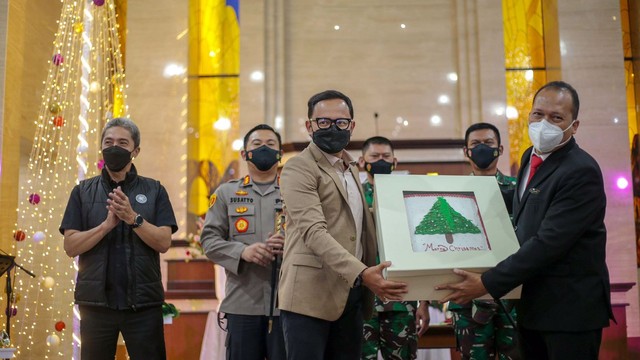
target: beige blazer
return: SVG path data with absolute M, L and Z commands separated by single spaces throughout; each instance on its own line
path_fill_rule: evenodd
M 346 191 L 335 170 L 318 147 L 312 142 L 306 149 L 286 162 L 281 174 L 281 191 L 287 211 L 285 248 L 280 276 L 278 307 L 284 310 L 331 321 L 337 320 L 344 310 L 350 289 L 358 276 L 366 267 L 375 265 L 377 249 L 374 223 L 365 201 L 361 186 L 358 186 L 363 204 L 363 224 L 362 229 L 363 263 L 354 256 L 356 247 L 356 225 L 348 204 Z M 364 287 L 363 315 L 366 319 L 370 317 L 373 305 L 373 294 Z M 353 164 L 350 169 L 356 181 L 359 185 L 358 169 Z

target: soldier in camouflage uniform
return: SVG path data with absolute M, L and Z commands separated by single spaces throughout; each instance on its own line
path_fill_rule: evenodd
M 520 359 L 517 341 L 517 332 L 509 317 L 516 321 L 516 314 L 513 300 L 501 300 L 504 309 L 494 300 L 475 300 L 468 304 L 449 303 L 449 309 L 453 315 L 454 330 L 456 335 L 457 346 L 462 355 L 462 359 L 485 360 L 492 360 L 496 358 L 496 352 L 501 360 L 510 359 Z M 497 168 L 498 157 L 502 154 L 503 148 L 500 144 L 500 134 L 496 127 L 487 123 L 477 123 L 470 126 L 466 131 L 464 153 L 468 158 L 473 170 L 472 175 L 495 176 L 503 196 L 508 212 L 512 214 L 512 201 L 516 185 L 516 178 L 503 175 Z
M 364 323 L 362 359 L 377 359 L 379 349 L 384 359 L 415 359 L 417 355 L 417 339 L 427 328 L 429 321 L 428 309 L 421 306 L 420 313 L 416 314 L 418 309 L 416 301 L 396 301 L 384 302 L 375 296 L 373 317 Z M 367 181 L 362 185 L 367 203 L 371 209 L 373 204 L 374 174 L 390 174 L 398 162 L 394 156 L 391 142 L 385 137 L 373 137 L 366 140 L 363 146 L 363 154 L 359 161 L 359 165 L 367 171 Z M 418 326 L 419 321 L 422 325 Z

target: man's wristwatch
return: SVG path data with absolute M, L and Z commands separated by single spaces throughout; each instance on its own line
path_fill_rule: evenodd
M 131 224 L 132 228 L 136 228 L 141 226 L 143 224 L 144 220 L 141 214 L 137 214 L 135 218 L 134 217 L 134 222 Z
M 360 273 L 354 282 L 354 283 L 353 287 L 356 288 L 361 286 L 363 281 L 362 277 L 362 273 Z

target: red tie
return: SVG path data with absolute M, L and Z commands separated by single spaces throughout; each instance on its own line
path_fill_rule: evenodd
M 531 158 L 530 165 L 530 171 L 528 179 L 527 184 L 528 185 L 535 173 L 538 167 L 542 164 L 543 160 L 543 159 L 535 154 L 533 154 Z

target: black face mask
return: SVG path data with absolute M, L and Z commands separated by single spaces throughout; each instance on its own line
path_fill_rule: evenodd
M 127 164 L 131 161 L 131 154 L 133 153 L 128 151 L 128 150 L 118 146 L 111 146 L 103 149 L 102 152 L 103 158 L 109 171 L 118 172 L 125 168 Z
M 389 174 L 393 171 L 394 167 L 393 163 L 390 163 L 382 159 L 372 163 L 365 162 L 365 170 L 372 175 L 379 174 Z
M 487 145 L 483 144 L 479 144 L 473 148 L 468 150 L 467 154 L 476 166 L 481 169 L 485 169 L 500 155 L 498 147 L 493 148 Z M 468 154 L 469 150 L 471 153 L 470 157 Z
M 343 150 L 347 145 L 349 143 L 351 134 L 349 130 L 339 130 L 333 123 L 329 129 L 321 129 L 314 131 L 312 137 L 315 144 L 323 151 L 329 154 L 334 154 Z
M 272 149 L 265 145 L 263 145 L 257 148 L 246 152 L 245 156 L 245 160 L 251 162 L 255 165 L 258 170 L 262 171 L 266 171 L 272 168 L 276 163 L 280 161 L 280 151 Z

